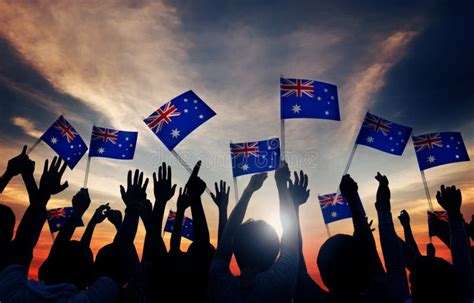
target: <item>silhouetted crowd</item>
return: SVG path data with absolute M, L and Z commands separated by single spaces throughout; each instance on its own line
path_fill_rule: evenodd
M 354 230 L 352 235 L 338 234 L 327 239 L 321 247 L 316 260 L 326 291 L 309 276 L 302 250 L 303 243 L 299 221 L 300 208 L 309 198 L 308 177 L 303 171 L 295 172 L 292 178 L 287 164 L 283 161 L 273 175 L 278 190 L 282 235 L 280 240 L 272 226 L 262 220 L 242 222 L 253 194 L 260 189 L 267 178 L 267 173 L 254 174 L 228 218 L 229 187 L 222 180 L 216 185 L 212 197 L 219 210 L 218 244 L 216 249 L 212 244 L 201 197 L 206 189 L 206 184 L 198 175 L 201 163 L 197 163 L 186 184 L 178 190 L 176 217 L 168 251 L 163 239 L 163 218 L 167 202 L 175 196 L 177 185 L 172 183 L 172 168 L 163 163 L 153 175 L 154 203 L 151 203 L 146 191 L 149 181 L 140 170 L 129 171 L 126 186 L 120 186 L 120 194 L 125 207 L 124 215 L 107 204 L 98 207 L 88 223 L 80 241 L 70 240 L 92 201 L 85 187 L 72 197 L 72 215 L 57 234 L 48 256 L 39 269 L 38 280 L 28 280 L 28 272 L 39 237 L 47 216 L 47 206 L 49 199 L 69 186 L 61 180 L 67 165 L 58 157 L 46 162 L 38 185 L 33 175 L 36 164 L 26 155 L 26 146 L 20 155 L 8 161 L 7 169 L 0 179 L 0 193 L 14 176 L 21 175 L 28 193 L 29 204 L 15 232 L 15 215 L 9 206 L 0 204 L 0 302 L 281 302 L 470 302 L 474 302 L 473 290 L 474 284 L 470 239 L 474 233 L 474 222 L 466 223 L 460 210 L 462 201 L 461 191 L 454 186 L 442 186 L 436 196 L 439 205 L 448 212 L 448 225 L 434 223 L 435 234 L 451 249 L 452 264 L 436 256 L 434 246 L 428 243 L 426 256 L 421 254 L 412 232 L 408 213 L 403 210 L 398 218 L 404 229 L 404 240 L 396 235 L 391 212 L 389 180 L 378 172 L 375 178 L 378 183 L 375 206 L 378 216 L 378 225 L 383 261 L 378 254 L 371 221 L 366 217 L 358 192 L 358 184 L 348 175 L 343 176 L 339 189 L 350 206 Z M 90 248 L 94 228 L 107 218 L 116 228 L 115 237 L 94 256 Z M 189 207 L 192 213 L 194 240 L 186 252 L 180 250 L 184 213 Z M 141 260 L 134 244 L 134 240 L 140 219 L 145 227 L 146 234 Z M 240 270 L 240 276 L 234 276 L 228 268 L 234 255 Z

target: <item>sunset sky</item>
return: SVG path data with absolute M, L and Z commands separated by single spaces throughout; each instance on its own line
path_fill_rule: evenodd
M 160 141 L 146 128 L 141 119 L 170 99 L 190 89 L 194 90 L 217 114 L 177 146 L 176 150 L 192 165 L 199 159 L 204 160 L 200 175 L 212 189 L 214 182 L 222 179 L 232 183 L 228 142 L 254 141 L 280 135 L 279 106 L 279 75 L 329 82 L 338 85 L 341 121 L 313 120 L 291 120 L 286 122 L 286 146 L 291 170 L 303 169 L 309 176 L 311 196 L 301 213 L 305 257 L 312 275 L 317 278 L 316 257 L 320 246 L 327 238 L 316 194 L 325 194 L 336 190 L 363 116 L 367 110 L 397 123 L 413 127 L 415 134 L 443 131 L 461 131 L 472 160 L 474 153 L 474 70 L 473 1 L 467 1 L 388 1 L 131 1 L 18 1 L 0 0 L 0 169 L 4 171 L 8 159 L 19 153 L 23 144 L 32 144 L 62 112 L 88 143 L 92 125 L 139 132 L 137 149 L 134 160 L 124 161 L 99 158 L 92 158 L 88 188 L 93 201 L 85 219 L 86 224 L 95 208 L 106 201 L 115 209 L 125 209 L 119 193 L 119 185 L 125 183 L 127 169 L 140 168 L 150 177 L 163 160 L 172 165 L 174 181 L 182 186 L 189 176 Z M 394 156 L 361 146 L 354 157 L 349 173 L 356 179 L 368 217 L 377 222 L 374 202 L 377 183 L 373 178 L 378 170 L 389 177 L 392 191 L 392 212 L 397 230 L 403 236 L 396 217 L 403 208 L 410 213 L 416 238 L 422 250 L 428 242 L 426 217 L 427 203 L 411 141 L 402 156 Z M 432 198 L 441 184 L 456 184 L 463 190 L 463 215 L 468 220 L 474 212 L 474 165 L 472 161 L 429 169 L 426 174 Z M 280 232 L 278 203 L 275 183 L 272 175 L 250 203 L 246 217 L 267 220 Z M 69 181 L 69 188 L 50 201 L 48 208 L 70 206 L 70 200 L 83 184 L 86 162 L 85 156 L 72 172 L 68 168 L 64 179 Z M 15 178 L 0 197 L 0 202 L 13 207 L 19 222 L 28 202 L 21 178 Z M 113 240 L 114 227 L 105 221 L 97 227 L 92 242 L 94 251 Z M 35 253 L 32 275 L 49 250 L 52 240 L 46 224 Z M 217 208 L 206 194 L 203 201 L 214 244 L 217 236 Z M 44 159 L 55 155 L 46 144 L 40 144 L 30 156 L 36 163 L 37 178 L 42 170 Z M 331 233 L 352 233 L 351 219 L 330 224 Z M 141 224 L 135 243 L 141 252 L 145 231 Z M 449 258 L 446 248 L 435 238 L 438 253 Z M 250 177 L 238 178 L 239 191 L 243 190 Z M 166 209 L 177 209 L 174 198 Z M 229 212 L 235 203 L 232 191 Z M 80 237 L 84 228 L 78 228 L 75 237 Z M 149 186 L 148 196 L 153 198 L 153 189 Z

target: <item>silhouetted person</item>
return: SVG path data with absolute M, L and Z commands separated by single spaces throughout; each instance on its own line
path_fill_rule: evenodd
M 450 246 L 453 265 L 459 277 L 463 292 L 463 302 L 472 302 L 474 299 L 474 280 L 469 241 L 467 234 L 464 220 L 461 211 L 462 198 L 461 191 L 454 186 L 448 187 L 442 185 L 436 196 L 439 205 L 447 211 L 448 215 L 450 235 Z
M 13 212 L 10 207 L 6 206 L 7 205 L 0 204 L 0 271 L 8 264 L 9 260 L 10 247 L 13 237 L 15 222 L 15 216 Z
M 411 295 L 415 303 L 446 303 L 444 302 L 457 303 L 462 302 L 462 288 L 454 267 L 446 261 L 442 259 L 434 257 L 427 257 L 423 256 L 416 259 L 410 273 L 409 278 L 411 286 Z
M 218 242 L 222 236 L 225 226 L 227 222 L 227 211 L 229 199 L 229 195 L 230 187 L 226 186 L 226 182 L 222 180 L 219 183 L 215 182 L 215 194 L 211 192 L 211 196 L 218 209 L 219 214 L 218 237 Z
M 298 267 L 298 237 L 296 225 L 297 221 L 296 215 L 288 188 L 288 183 L 290 179 L 290 172 L 286 163 L 282 163 L 275 173 L 275 178 L 280 200 L 280 214 L 283 232 L 280 244 L 273 228 L 264 222 L 260 221 L 251 221 L 241 224 L 249 202 L 254 192 L 260 189 L 267 177 L 267 173 L 253 175 L 248 185 L 229 218 L 210 269 L 209 288 L 210 302 L 289 302 L 296 286 Z M 233 253 L 234 253 L 241 272 L 239 277 L 233 276 L 229 269 L 229 264 Z M 278 251 L 280 253 L 277 260 Z

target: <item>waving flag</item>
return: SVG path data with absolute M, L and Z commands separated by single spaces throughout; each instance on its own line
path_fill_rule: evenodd
M 247 174 L 251 174 L 275 170 L 279 163 L 280 159 L 280 145 L 278 137 L 273 139 L 253 142 L 235 143 L 231 143 L 230 146 L 233 174 L 234 177 Z
M 347 202 L 343 196 L 339 194 L 336 201 L 334 201 L 336 196 L 336 192 L 331 194 L 322 195 L 322 196 L 318 195 L 318 198 L 320 205 L 323 217 L 325 224 L 328 224 L 340 220 L 353 217 L 349 206 Z
M 188 135 L 197 128 L 216 114 L 209 106 L 191 90 L 176 97 L 159 108 L 148 117 L 144 119 L 145 123 L 153 132 L 165 145 L 170 151 Z
M 64 117 L 60 116 L 46 131 L 41 137 L 41 140 L 51 147 L 67 164 L 70 169 L 73 169 L 87 151 L 88 149 L 85 143 L 78 133 Z
M 59 208 L 51 209 L 47 211 L 47 219 L 48 223 L 51 233 L 53 233 L 59 231 L 64 225 L 71 216 L 73 211 L 73 207 L 65 207 L 63 208 Z M 82 221 L 79 226 L 83 226 L 83 225 Z
M 186 217 L 185 216 L 183 220 L 182 231 L 182 237 L 184 237 L 192 241 L 193 241 L 194 237 L 193 236 L 193 222 L 191 218 Z M 170 210 L 165 226 L 164 231 L 167 232 L 172 233 L 173 231 L 174 226 L 176 217 L 176 213 L 171 210 Z
M 439 133 L 434 133 L 417 136 L 412 137 L 413 142 L 420 170 L 424 170 L 433 167 L 451 163 L 466 161 L 470 160 L 460 132 L 441 132 Z
M 436 236 L 440 233 L 445 233 L 449 238 L 449 229 L 448 216 L 447 211 L 427 211 L 428 219 L 428 223 L 429 235 L 430 237 L 435 236 Z
M 127 159 L 133 159 L 138 135 L 138 132 L 123 131 L 93 126 L 91 138 L 89 156 L 92 157 L 99 157 L 129 160 Z
M 335 120 L 340 120 L 337 91 L 337 87 L 331 84 L 310 80 L 280 78 L 281 115 L 281 119 L 309 118 Z
M 382 151 L 395 155 L 402 155 L 410 136 L 412 129 L 408 127 L 394 123 L 374 115 L 367 112 L 358 136 L 356 140 L 356 144 L 365 145 L 373 148 Z

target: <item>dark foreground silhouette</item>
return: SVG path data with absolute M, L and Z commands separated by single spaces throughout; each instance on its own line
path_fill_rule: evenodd
M 167 202 L 175 196 L 177 185 L 172 183 L 172 168 L 163 163 L 153 175 L 154 204 L 149 201 L 146 192 L 149 181 L 140 170 L 128 171 L 126 186 L 120 186 L 120 194 L 125 207 L 125 215 L 105 204 L 98 207 L 89 221 L 80 241 L 70 240 L 92 202 L 88 190 L 84 188 L 72 197 L 73 213 L 58 233 L 47 258 L 38 270 L 39 281 L 28 280 L 27 275 L 40 234 L 47 217 L 46 207 L 50 198 L 69 186 L 61 180 L 67 165 L 57 157 L 46 161 L 38 185 L 33 176 L 35 163 L 27 157 L 26 146 L 19 155 L 8 161 L 7 169 L 0 179 L 0 193 L 14 176 L 21 175 L 28 193 L 29 204 L 15 232 L 15 216 L 9 205 L 0 205 L 0 302 L 291 302 L 473 302 L 474 285 L 471 248 L 468 236 L 474 239 L 474 222 L 466 223 L 460 210 L 462 202 L 461 191 L 454 186 L 446 187 L 442 185 L 436 196 L 438 203 L 448 214 L 448 223 L 433 217 L 432 232 L 451 249 L 452 264 L 436 256 L 435 247 L 429 243 L 427 247 L 427 256 L 422 256 L 411 229 L 409 213 L 403 210 L 398 217 L 404 232 L 404 239 L 399 238 L 395 232 L 390 203 L 391 195 L 388 178 L 379 173 L 374 177 L 378 183 L 375 205 L 384 264 L 377 252 L 371 221 L 366 217 L 358 193 L 357 183 L 348 175 L 343 176 L 339 189 L 350 205 L 354 230 L 352 235 L 337 234 L 329 238 L 320 248 L 316 262 L 327 291 L 310 278 L 302 251 L 303 242 L 299 221 L 300 208 L 309 199 L 308 178 L 304 171 L 294 172 L 293 179 L 287 164 L 283 162 L 273 175 L 279 195 L 280 215 L 283 232 L 280 241 L 274 228 L 264 221 L 243 220 L 253 194 L 260 189 L 267 178 L 267 173 L 253 175 L 228 219 L 229 188 L 223 180 L 216 184 L 212 198 L 218 208 L 219 221 L 217 249 L 211 244 L 208 226 L 201 199 L 207 184 L 198 176 L 201 164 L 197 163 L 186 184 L 178 190 L 177 207 L 169 252 L 162 237 L 163 229 L 162 223 Z M 116 236 L 94 256 L 89 246 L 95 227 L 107 219 L 116 227 Z M 180 247 L 185 211 L 190 208 L 193 220 L 193 242 L 185 253 Z M 133 244 L 140 218 L 146 230 L 145 242 L 141 260 Z M 235 277 L 229 270 L 231 256 L 235 256 L 241 275 Z

